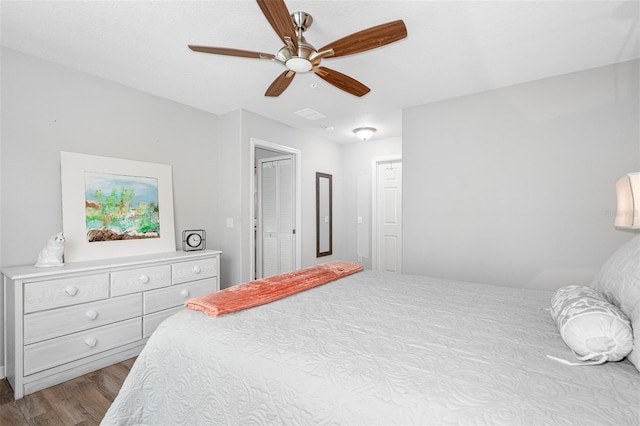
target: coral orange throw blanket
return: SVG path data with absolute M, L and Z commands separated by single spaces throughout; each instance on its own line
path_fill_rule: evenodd
M 268 303 L 360 271 L 363 269 L 362 265 L 350 262 L 340 261 L 332 261 L 296 271 L 266 278 L 231 287 L 214 293 L 188 300 L 185 305 L 188 309 L 200 311 L 211 316 L 218 316 Z

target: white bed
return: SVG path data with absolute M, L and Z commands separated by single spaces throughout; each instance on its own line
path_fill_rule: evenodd
M 156 331 L 137 360 L 102 424 L 190 425 L 247 424 L 494 424 L 517 425 L 561 424 L 600 425 L 640 425 L 640 372 L 627 360 L 595 366 L 567 366 L 546 356 L 573 359 L 548 311 L 553 293 L 364 271 L 272 303 L 220 317 L 211 317 L 188 309 L 166 320 Z

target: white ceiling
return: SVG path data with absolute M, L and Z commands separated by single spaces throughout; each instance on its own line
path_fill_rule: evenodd
M 358 98 L 336 89 L 312 73 L 297 74 L 289 88 L 278 98 L 264 98 L 264 91 L 284 69 L 280 62 L 196 53 L 187 48 L 187 43 L 276 53 L 282 43 L 253 0 L 213 1 L 15 1 L 1 0 L 1 45 L 216 114 L 242 108 L 341 143 L 356 142 L 352 129 L 359 126 L 373 126 L 379 129 L 374 139 L 401 135 L 401 112 L 403 108 L 638 58 L 640 54 L 639 0 L 623 1 L 480 1 L 340 1 L 334 0 L 314 1 L 290 0 L 286 2 L 290 12 L 301 10 L 312 14 L 315 23 L 305 32 L 306 40 L 318 48 L 353 32 L 397 19 L 404 19 L 408 33 L 408 38 L 381 48 L 350 56 L 323 60 L 324 65 L 351 76 L 373 89 L 368 95 Z M 310 121 L 292 113 L 308 107 L 325 115 L 323 119 Z

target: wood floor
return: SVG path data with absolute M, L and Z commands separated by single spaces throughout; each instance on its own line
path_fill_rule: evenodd
M 0 380 L 0 425 L 98 425 L 117 394 L 135 359 L 133 358 L 26 396 L 16 401 L 13 398 L 13 392 L 6 379 Z

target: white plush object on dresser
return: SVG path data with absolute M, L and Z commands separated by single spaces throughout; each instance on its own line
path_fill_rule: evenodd
M 49 238 L 46 246 L 39 252 L 35 266 L 38 267 L 55 267 L 64 265 L 64 254 L 65 238 L 62 232 L 61 232 Z
M 590 285 L 604 294 L 608 301 L 615 305 L 630 319 L 633 331 L 634 342 L 632 352 L 627 356 L 640 372 L 640 235 L 637 235 L 619 248 L 605 263 Z
M 93 261 L 71 262 L 59 268 L 13 267 L 3 269 L 5 298 L 5 372 L 17 400 L 25 395 L 137 355 L 158 325 L 169 316 L 182 310 L 185 299 L 219 290 L 219 251 L 208 250 L 199 252 L 173 252 Z

